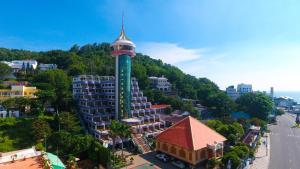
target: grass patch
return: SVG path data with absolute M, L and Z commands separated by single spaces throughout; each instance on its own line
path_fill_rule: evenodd
M 27 148 L 33 146 L 35 143 L 33 138 L 31 134 L 31 126 L 33 119 L 31 118 L 0 118 L 0 152 L 4 152 L 13 151 L 15 150 Z

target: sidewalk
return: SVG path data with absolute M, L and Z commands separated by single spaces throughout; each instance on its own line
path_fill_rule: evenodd
M 250 169 L 268 169 L 269 164 L 270 160 L 270 137 L 269 133 L 267 133 L 261 138 L 260 142 L 261 144 L 258 148 L 258 150 L 255 155 L 256 158 L 253 163 L 250 167 Z M 266 142 L 267 144 L 267 146 L 263 143 Z

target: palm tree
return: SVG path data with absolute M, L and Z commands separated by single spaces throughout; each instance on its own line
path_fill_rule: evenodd
M 113 153 L 114 151 L 116 142 L 116 138 L 119 136 L 120 136 L 121 123 L 117 122 L 119 121 L 113 120 L 112 119 L 110 126 L 109 125 L 110 129 L 110 135 L 113 141 Z
M 116 138 L 120 135 L 121 123 L 117 122 L 119 121 L 113 120 L 111 121 L 110 130 L 110 135 L 112 138 L 113 143 L 112 150 L 113 155 L 114 155 L 115 145 Z
M 131 131 L 131 127 L 129 125 L 125 124 L 121 124 L 120 128 L 119 132 L 120 131 L 119 135 L 121 138 L 122 143 L 121 145 L 122 157 L 124 157 L 123 150 L 123 139 L 125 139 L 129 137 L 130 137 Z

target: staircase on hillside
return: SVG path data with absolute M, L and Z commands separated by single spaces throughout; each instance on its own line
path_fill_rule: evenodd
M 142 134 L 132 134 L 132 139 L 135 145 L 137 145 L 142 154 L 150 152 L 151 150 L 149 146 L 142 137 Z

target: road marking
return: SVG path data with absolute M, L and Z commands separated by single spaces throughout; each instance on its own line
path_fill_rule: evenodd
M 281 134 L 274 132 L 270 132 L 270 135 L 275 135 L 273 136 L 279 135 Z
M 292 135 L 294 135 L 294 134 L 291 128 L 289 128 Z

